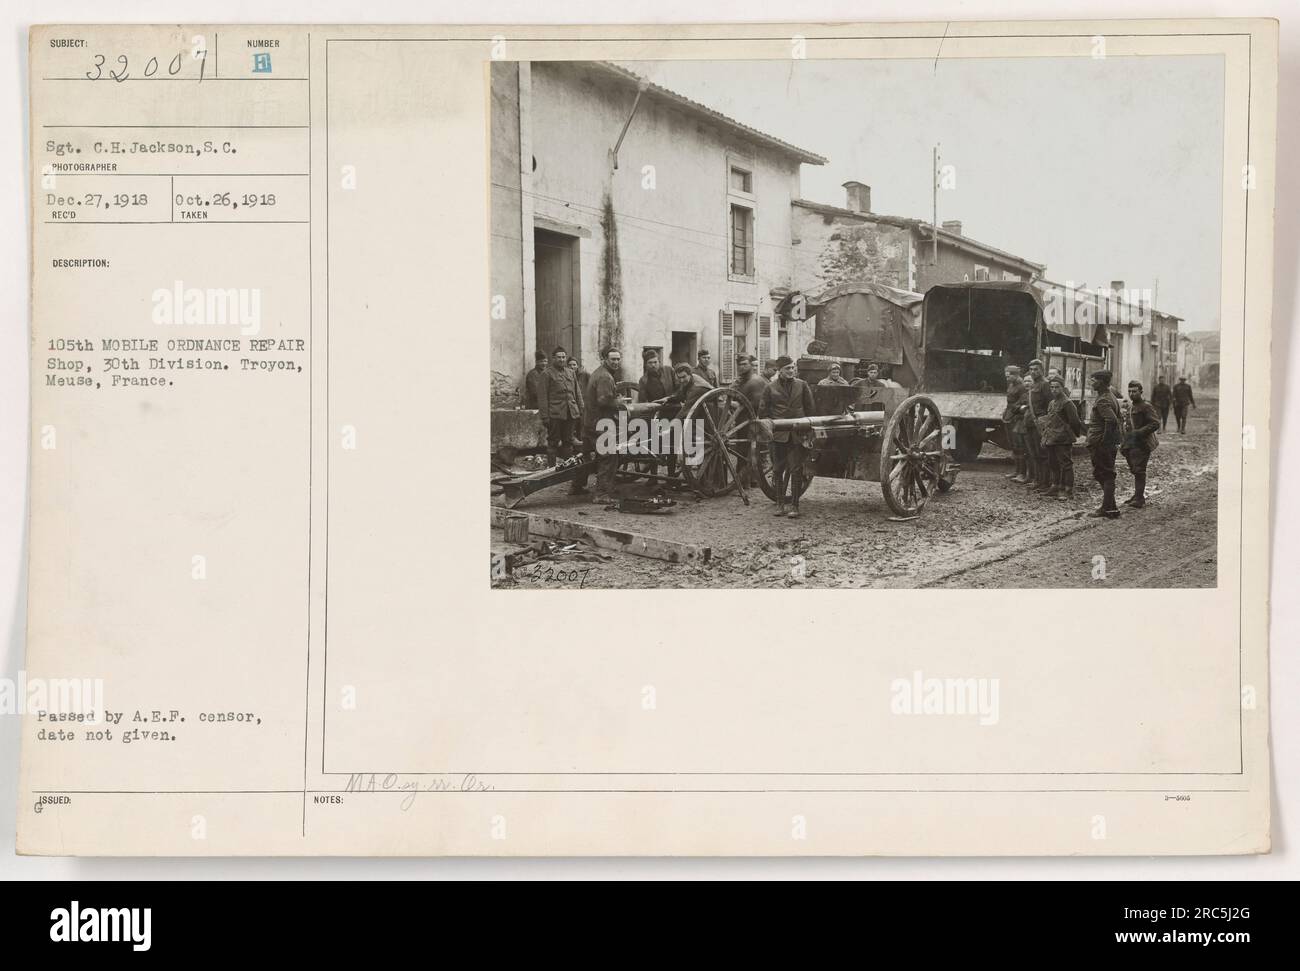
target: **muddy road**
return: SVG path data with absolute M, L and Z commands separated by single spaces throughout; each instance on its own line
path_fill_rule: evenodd
M 495 584 L 507 588 L 602 587 L 608 588 L 961 587 L 1203 587 L 1216 585 L 1217 491 L 1217 427 L 1215 403 L 1207 398 L 1193 414 L 1186 437 L 1173 432 L 1173 417 L 1150 463 L 1146 509 L 1125 509 L 1119 521 L 1088 518 L 1102 500 L 1085 449 L 1075 450 L 1076 499 L 1066 502 L 1038 497 L 1006 478 L 1012 467 L 1009 455 L 990 445 L 978 460 L 963 467 L 954 490 L 931 501 L 916 520 L 893 523 L 877 482 L 816 479 L 802 501 L 801 520 L 777 519 L 772 504 L 755 489 L 747 507 L 736 494 L 704 501 L 679 493 L 679 506 L 667 515 L 641 516 L 613 512 L 565 495 L 566 486 L 545 490 L 526 500 L 519 509 L 711 547 L 710 562 L 693 567 L 619 553 L 584 564 L 580 582 L 561 577 L 563 560 L 548 561 Z M 1120 457 L 1116 496 L 1122 500 L 1132 493 L 1132 479 Z

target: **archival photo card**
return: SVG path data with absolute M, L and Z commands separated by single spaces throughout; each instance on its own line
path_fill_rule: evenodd
M 31 504 L 27 652 L 23 683 L 0 697 L 23 713 L 18 850 L 41 855 L 729 856 L 1253 854 L 1270 850 L 1268 635 L 1271 304 L 1278 25 L 1262 20 L 1167 21 L 563 27 L 270 25 L 42 26 L 30 32 L 32 302 Z

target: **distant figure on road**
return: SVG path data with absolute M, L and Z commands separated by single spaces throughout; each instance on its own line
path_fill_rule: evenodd
M 1135 488 L 1134 495 L 1123 503 L 1139 510 L 1145 506 L 1145 488 L 1149 456 L 1158 444 L 1157 434 L 1159 423 L 1155 408 L 1142 398 L 1143 386 L 1135 380 L 1128 383 L 1128 395 L 1130 402 L 1130 419 L 1131 427 L 1125 434 L 1122 450 L 1129 468 L 1134 477 Z
M 1154 386 L 1151 397 L 1150 402 L 1157 410 L 1160 416 L 1161 430 L 1165 430 L 1172 399 L 1172 390 L 1162 376 Z
M 1180 377 L 1172 389 L 1173 399 L 1173 406 L 1179 434 L 1186 434 L 1187 410 L 1189 405 L 1194 409 L 1196 408 L 1192 388 L 1187 382 L 1185 377 Z

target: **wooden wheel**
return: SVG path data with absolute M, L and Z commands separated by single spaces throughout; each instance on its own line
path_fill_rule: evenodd
M 658 460 L 653 458 L 627 458 L 620 464 L 620 471 L 624 473 L 634 473 L 640 475 L 655 475 L 658 471 Z M 640 386 L 638 382 L 632 381 L 618 381 L 616 385 L 616 392 L 620 398 L 628 399 L 633 404 L 640 403 Z
M 768 499 L 774 502 L 780 501 L 776 485 L 770 443 L 756 443 L 756 447 L 751 452 L 751 477 L 758 485 Z M 806 449 L 802 483 L 799 492 L 800 498 L 806 492 L 815 476 L 810 467 L 809 456 Z
M 735 475 L 746 475 L 750 465 L 750 456 L 755 450 L 754 412 L 747 398 L 735 389 L 726 386 L 708 391 L 693 403 L 682 418 L 701 439 L 696 439 L 701 459 L 698 463 L 682 462 L 685 477 L 694 490 L 705 496 L 723 495 L 737 488 Z
M 943 422 L 937 405 L 925 395 L 913 395 L 901 402 L 887 421 L 882 437 L 880 479 L 885 500 L 893 512 L 900 517 L 911 517 L 917 515 L 930 497 L 938 493 L 947 461 L 942 447 Z

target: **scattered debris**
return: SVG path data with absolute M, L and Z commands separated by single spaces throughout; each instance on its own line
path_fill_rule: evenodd
M 601 562 L 613 559 L 613 555 L 589 549 L 579 542 L 562 543 L 551 540 L 536 540 L 514 558 L 512 566 L 516 567 L 539 561 L 584 562 Z
M 660 494 L 656 494 L 643 498 L 637 498 L 627 497 L 619 498 L 604 507 L 604 509 L 627 513 L 657 515 L 669 512 L 677 505 L 677 501 Z

